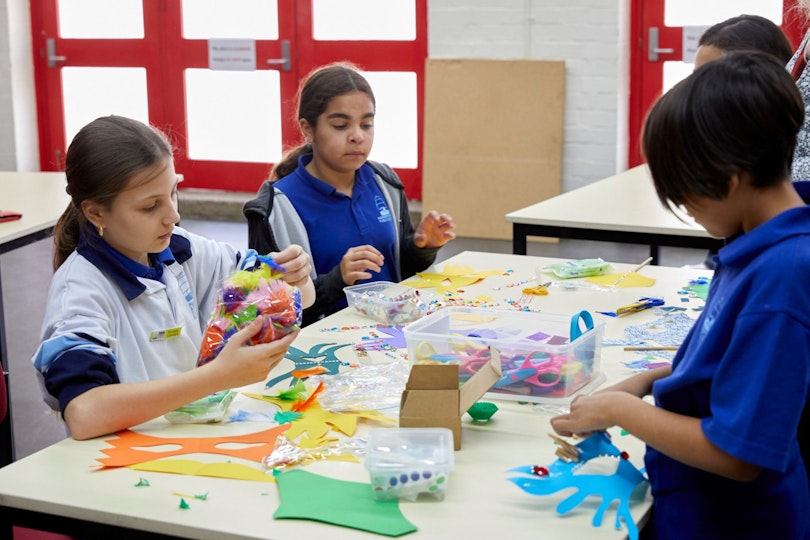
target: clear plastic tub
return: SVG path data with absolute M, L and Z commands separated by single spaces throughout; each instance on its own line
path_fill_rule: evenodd
M 448 477 L 453 465 L 453 435 L 451 430 L 444 428 L 377 428 L 370 432 L 366 451 L 365 466 L 369 473 L 375 499 L 381 501 L 403 498 L 414 501 L 422 494 L 443 501 L 448 484 Z
M 420 299 L 418 290 L 410 287 L 386 281 L 378 281 L 350 286 L 344 288 L 348 304 L 364 315 L 383 323 L 390 324 L 406 324 L 418 319 L 426 313 L 427 305 Z
M 415 364 L 447 363 L 459 365 L 460 382 L 467 381 L 490 357 L 490 346 L 500 353 L 502 378 L 484 395 L 491 399 L 507 399 L 540 403 L 560 403 L 570 401 L 577 393 L 590 391 L 606 379 L 600 370 L 601 348 L 604 331 L 604 321 L 594 321 L 588 312 L 566 315 L 466 307 L 448 307 L 431 314 L 405 327 L 404 331 L 410 363 Z M 581 318 L 588 320 L 583 331 Z

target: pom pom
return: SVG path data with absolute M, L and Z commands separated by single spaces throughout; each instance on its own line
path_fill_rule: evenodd
M 300 327 L 302 318 L 302 308 L 300 291 L 280 279 L 283 274 L 283 269 L 268 258 L 260 257 L 260 265 L 253 270 L 241 270 L 236 272 L 223 282 L 218 292 L 218 298 L 204 335 L 197 363 L 200 366 L 214 360 L 230 337 L 259 316 L 263 319 L 263 328 L 250 340 L 251 344 L 267 343 L 278 339 Z

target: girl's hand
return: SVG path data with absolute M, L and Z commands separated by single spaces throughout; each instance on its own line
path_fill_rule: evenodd
M 298 334 L 298 330 L 272 342 L 249 345 L 249 340 L 262 329 L 263 319 L 259 317 L 232 336 L 215 360 L 198 369 L 218 369 L 223 388 L 236 388 L 265 380 L 270 372 L 284 357 L 289 347 Z
M 280 252 L 273 252 L 269 254 L 275 263 L 280 265 L 285 269 L 285 273 L 282 278 L 286 282 L 291 285 L 298 288 L 301 292 L 301 296 L 302 304 L 304 308 L 311 306 L 315 300 L 315 288 L 311 278 L 312 266 L 310 257 L 300 245 L 292 244 Z
M 373 276 L 370 272 L 379 273 L 384 263 L 384 258 L 380 251 L 370 245 L 363 245 L 350 248 L 344 255 L 340 263 L 341 276 L 344 282 L 348 285 L 354 285 L 358 280 L 369 279 Z
M 280 252 L 273 252 L 269 254 L 273 261 L 285 269 L 285 273 L 282 279 L 289 284 L 300 288 L 301 284 L 305 283 L 310 277 L 312 269 L 311 260 L 310 256 L 305 252 L 301 246 L 293 244 L 289 246 Z
M 453 219 L 449 214 L 440 214 L 435 211 L 430 211 L 425 215 L 416 229 L 414 236 L 414 244 L 419 248 L 437 248 L 442 246 L 456 237 L 454 232 L 455 226 Z

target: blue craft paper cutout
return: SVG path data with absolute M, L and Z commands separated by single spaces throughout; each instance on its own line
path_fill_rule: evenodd
M 336 356 L 336 350 L 350 345 L 349 343 L 341 344 L 327 343 L 314 345 L 307 351 L 290 346 L 284 357 L 296 364 L 293 369 L 268 381 L 264 387 L 271 388 L 285 379 L 290 378 L 290 387 L 294 386 L 300 379 L 293 376 L 293 372 L 319 366 L 323 367 L 327 370 L 323 374 L 337 374 L 342 363 Z
M 621 456 L 621 451 L 612 444 L 608 435 L 603 432 L 598 432 L 581 441 L 577 446 L 580 453 L 579 461 L 569 463 L 559 458 L 547 467 L 548 475 L 537 475 L 537 465 L 528 465 L 511 469 L 507 472 L 521 473 L 527 476 L 516 476 L 507 478 L 529 494 L 538 495 L 549 495 L 568 488 L 577 488 L 576 492 L 558 504 L 556 510 L 561 515 L 569 512 L 591 495 L 601 496 L 602 500 L 592 520 L 593 527 L 600 527 L 606 511 L 614 501 L 618 501 L 615 528 L 620 530 L 622 521 L 627 528 L 629 540 L 638 540 L 639 531 L 630 511 L 629 501 L 636 488 L 648 479 L 635 466 Z M 614 475 L 575 474 L 588 460 L 604 456 L 610 456 L 618 459 L 618 467 Z

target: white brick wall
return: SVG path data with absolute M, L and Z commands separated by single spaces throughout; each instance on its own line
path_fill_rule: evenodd
M 566 64 L 566 91 L 562 190 L 568 191 L 624 169 L 626 156 L 627 46 L 628 0 L 428 0 L 429 57 L 441 58 L 564 60 Z M 30 53 L 30 25 L 27 20 L 29 0 L 8 0 L 0 4 L 0 170 L 29 170 L 38 163 L 35 135 L 36 120 L 31 108 L 33 81 L 31 66 L 20 65 L 20 60 Z M 18 97 L 12 102 L 11 93 Z
M 495 3 L 490 0 L 433 0 L 428 3 L 429 53 L 430 58 L 474 58 L 497 59 L 560 60 L 566 61 L 566 89 L 562 178 L 563 192 L 575 189 L 623 169 L 626 163 L 627 83 L 627 33 L 629 0 L 606 1 L 602 0 L 510 0 Z

